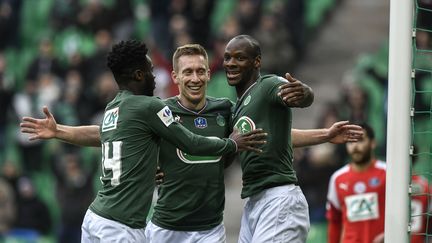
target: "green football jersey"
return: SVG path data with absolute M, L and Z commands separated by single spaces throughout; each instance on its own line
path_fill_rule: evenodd
M 134 95 L 128 91 L 120 91 L 117 95 L 106 107 L 103 120 L 100 128 L 102 147 L 102 174 L 101 178 L 102 186 L 90 207 L 93 212 L 108 219 L 114 220 L 134 228 L 143 228 L 146 224 L 146 218 L 150 208 L 155 182 L 155 175 L 158 158 L 158 154 L 161 138 L 191 154 L 202 155 L 219 155 L 235 152 L 235 143 L 228 139 L 211 139 L 194 134 L 175 121 L 169 108 L 159 98 Z
M 266 75 L 260 77 L 242 96 L 237 102 L 233 114 L 233 125 L 242 133 L 250 131 L 256 128 L 261 128 L 268 134 L 267 139 L 267 143 L 261 147 L 263 152 L 259 154 L 252 152 L 246 151 L 238 153 L 238 158 L 241 162 L 243 185 L 241 196 L 243 198 L 254 195 L 265 189 L 277 186 L 296 183 L 297 179 L 292 163 L 293 157 L 291 138 L 292 112 L 290 108 L 285 105 L 283 101 L 277 94 L 279 91 L 278 87 L 288 80 L 274 75 Z
M 222 223 L 225 197 L 224 178 L 224 164 L 220 156 L 192 156 L 173 145 L 163 140 L 160 149 L 159 164 L 165 175 L 163 183 L 160 185 L 158 201 L 154 208 L 152 222 L 157 225 L 166 229 L 180 231 L 197 231 L 208 230 Z M 176 96 L 165 101 L 173 113 L 174 119 L 194 133 L 205 136 L 226 137 L 230 134 L 230 125 L 231 111 L 233 103 L 226 99 L 219 99 L 207 97 L 205 107 L 199 111 L 192 111 L 181 105 Z

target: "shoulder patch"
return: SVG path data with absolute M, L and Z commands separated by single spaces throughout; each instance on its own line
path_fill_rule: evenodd
M 116 129 L 117 127 L 117 123 L 119 115 L 119 107 L 118 107 L 105 111 L 103 120 L 102 125 L 102 132 L 104 132 Z
M 279 80 L 283 82 L 288 82 L 288 80 L 283 77 L 279 76 L 277 76 L 278 80 Z
M 166 106 L 163 108 L 158 112 L 157 113 L 158 116 L 164 124 L 164 125 L 168 127 L 170 124 L 174 122 L 174 119 L 171 111 L 168 106 Z

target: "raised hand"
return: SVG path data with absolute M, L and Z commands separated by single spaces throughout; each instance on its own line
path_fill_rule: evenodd
M 44 106 L 43 111 L 46 117 L 46 118 L 42 119 L 38 119 L 31 117 L 23 117 L 20 125 L 22 133 L 30 134 L 29 140 L 46 139 L 55 138 L 57 129 L 57 124 L 52 114 L 51 114 L 46 106 Z
M 336 144 L 338 144 L 350 142 L 356 142 L 360 139 L 361 139 L 363 135 L 363 131 L 362 127 L 353 124 L 349 124 L 349 121 L 341 121 L 334 123 L 329 129 L 328 127 L 328 132 L 329 142 Z
M 261 145 L 266 143 L 265 139 L 267 135 L 262 129 L 256 129 L 246 133 L 240 134 L 237 129 L 233 129 L 235 130 L 230 134 L 229 138 L 235 141 L 237 145 L 237 151 L 251 151 L 256 152 L 261 154 L 262 150 L 258 148 L 256 148 L 257 145 Z
M 313 92 L 311 88 L 299 80 L 293 77 L 288 73 L 286 73 L 286 78 L 288 82 L 280 86 L 279 87 L 280 91 L 279 91 L 278 95 L 288 106 L 293 107 L 306 107 L 311 105 L 314 99 Z

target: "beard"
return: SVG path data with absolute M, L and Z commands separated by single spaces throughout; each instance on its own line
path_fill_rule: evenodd
M 358 165 L 364 165 L 368 163 L 371 159 L 372 155 L 370 150 L 362 152 L 360 152 L 356 151 L 351 154 L 352 162 Z

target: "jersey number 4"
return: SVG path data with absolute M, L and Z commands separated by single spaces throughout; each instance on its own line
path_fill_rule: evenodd
M 106 142 L 102 144 L 102 171 L 103 177 L 100 177 L 103 185 L 105 180 L 110 180 L 111 187 L 112 186 L 116 186 L 120 184 L 121 166 L 121 152 L 122 142 L 120 141 L 115 141 L 113 142 Z M 112 171 L 112 177 L 108 179 L 109 173 L 109 171 Z M 110 147 L 112 147 L 112 154 L 110 157 Z

